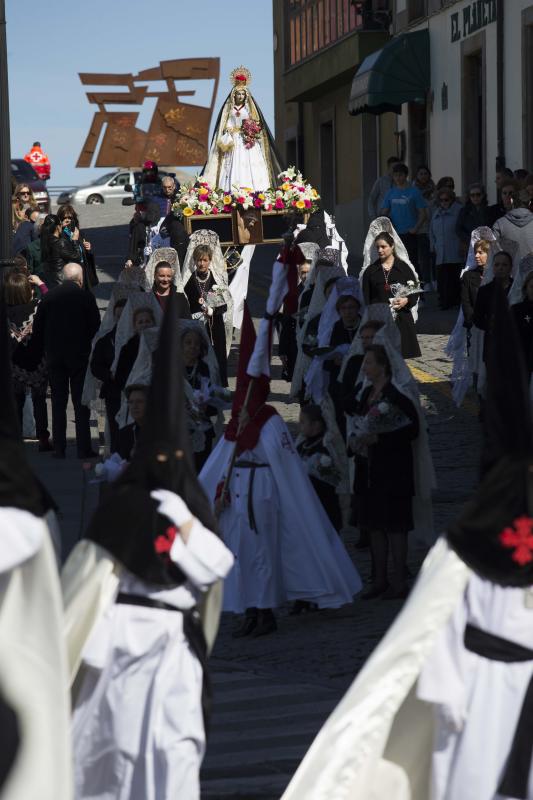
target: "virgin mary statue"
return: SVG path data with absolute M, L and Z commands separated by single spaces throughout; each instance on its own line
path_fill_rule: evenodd
M 230 77 L 233 87 L 225 101 L 217 120 L 208 158 L 201 176 L 212 186 L 228 192 L 234 191 L 240 187 L 246 187 L 254 191 L 262 191 L 277 185 L 277 177 L 281 171 L 272 135 L 264 118 L 249 90 L 251 75 L 248 69 L 242 66 L 233 70 Z

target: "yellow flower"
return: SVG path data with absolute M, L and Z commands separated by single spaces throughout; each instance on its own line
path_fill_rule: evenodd
M 229 205 L 232 203 L 232 197 L 229 195 L 225 195 L 223 199 L 224 205 L 228 206 Z
M 265 197 L 264 193 L 260 193 L 259 192 L 258 197 L 260 200 L 264 200 L 265 198 Z
M 312 193 L 313 198 L 317 198 L 318 197 L 318 193 L 316 189 L 313 188 L 311 193 Z
M 287 191 L 290 187 L 290 184 L 286 182 L 283 184 L 282 184 L 281 188 L 283 191 Z
M 304 209 L 305 208 L 305 204 L 303 200 L 300 200 L 296 202 L 296 207 L 300 209 Z
M 193 210 L 190 207 L 187 207 L 183 209 L 183 216 L 188 217 L 194 214 Z

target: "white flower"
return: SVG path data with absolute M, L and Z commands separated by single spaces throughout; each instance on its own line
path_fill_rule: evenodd
M 382 402 L 379 403 L 377 407 L 379 412 L 383 415 L 387 414 L 390 410 L 390 407 L 388 403 L 382 401 Z
M 332 463 L 330 456 L 323 454 L 325 455 L 322 455 L 319 462 L 321 467 L 327 468 L 331 467 Z
M 412 287 L 415 285 L 414 282 L 415 281 L 410 280 L 408 281 L 407 282 L 407 286 Z

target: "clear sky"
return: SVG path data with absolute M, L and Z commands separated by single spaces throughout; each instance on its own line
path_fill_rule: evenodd
M 83 185 L 108 169 L 79 169 L 75 167 L 96 107 L 89 105 L 78 72 L 134 72 L 156 66 L 161 60 L 190 57 L 219 57 L 221 61 L 220 82 L 212 124 L 230 87 L 229 74 L 234 67 L 243 64 L 252 71 L 252 92 L 272 128 L 274 111 L 273 84 L 272 4 L 270 0 L 129 0 L 76 0 L 68 4 L 62 0 L 6 0 L 12 157 L 23 157 L 35 139 L 39 140 L 51 159 L 52 168 L 51 185 Z M 188 82 L 184 88 L 197 88 L 200 104 L 208 101 L 210 81 Z M 139 127 L 145 129 L 155 100 L 148 99 L 139 121 Z

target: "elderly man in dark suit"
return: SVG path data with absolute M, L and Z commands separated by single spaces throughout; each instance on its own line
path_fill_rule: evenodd
M 34 321 L 34 337 L 40 342 L 46 357 L 52 400 L 52 422 L 54 449 L 54 458 L 65 458 L 66 446 L 66 412 L 70 387 L 75 416 L 77 453 L 79 458 L 90 458 L 96 456 L 91 447 L 90 424 L 90 410 L 81 403 L 84 382 L 93 338 L 100 325 L 100 315 L 93 293 L 82 290 L 83 274 L 80 264 L 68 263 L 63 270 L 63 282 L 46 295 L 40 305 Z

